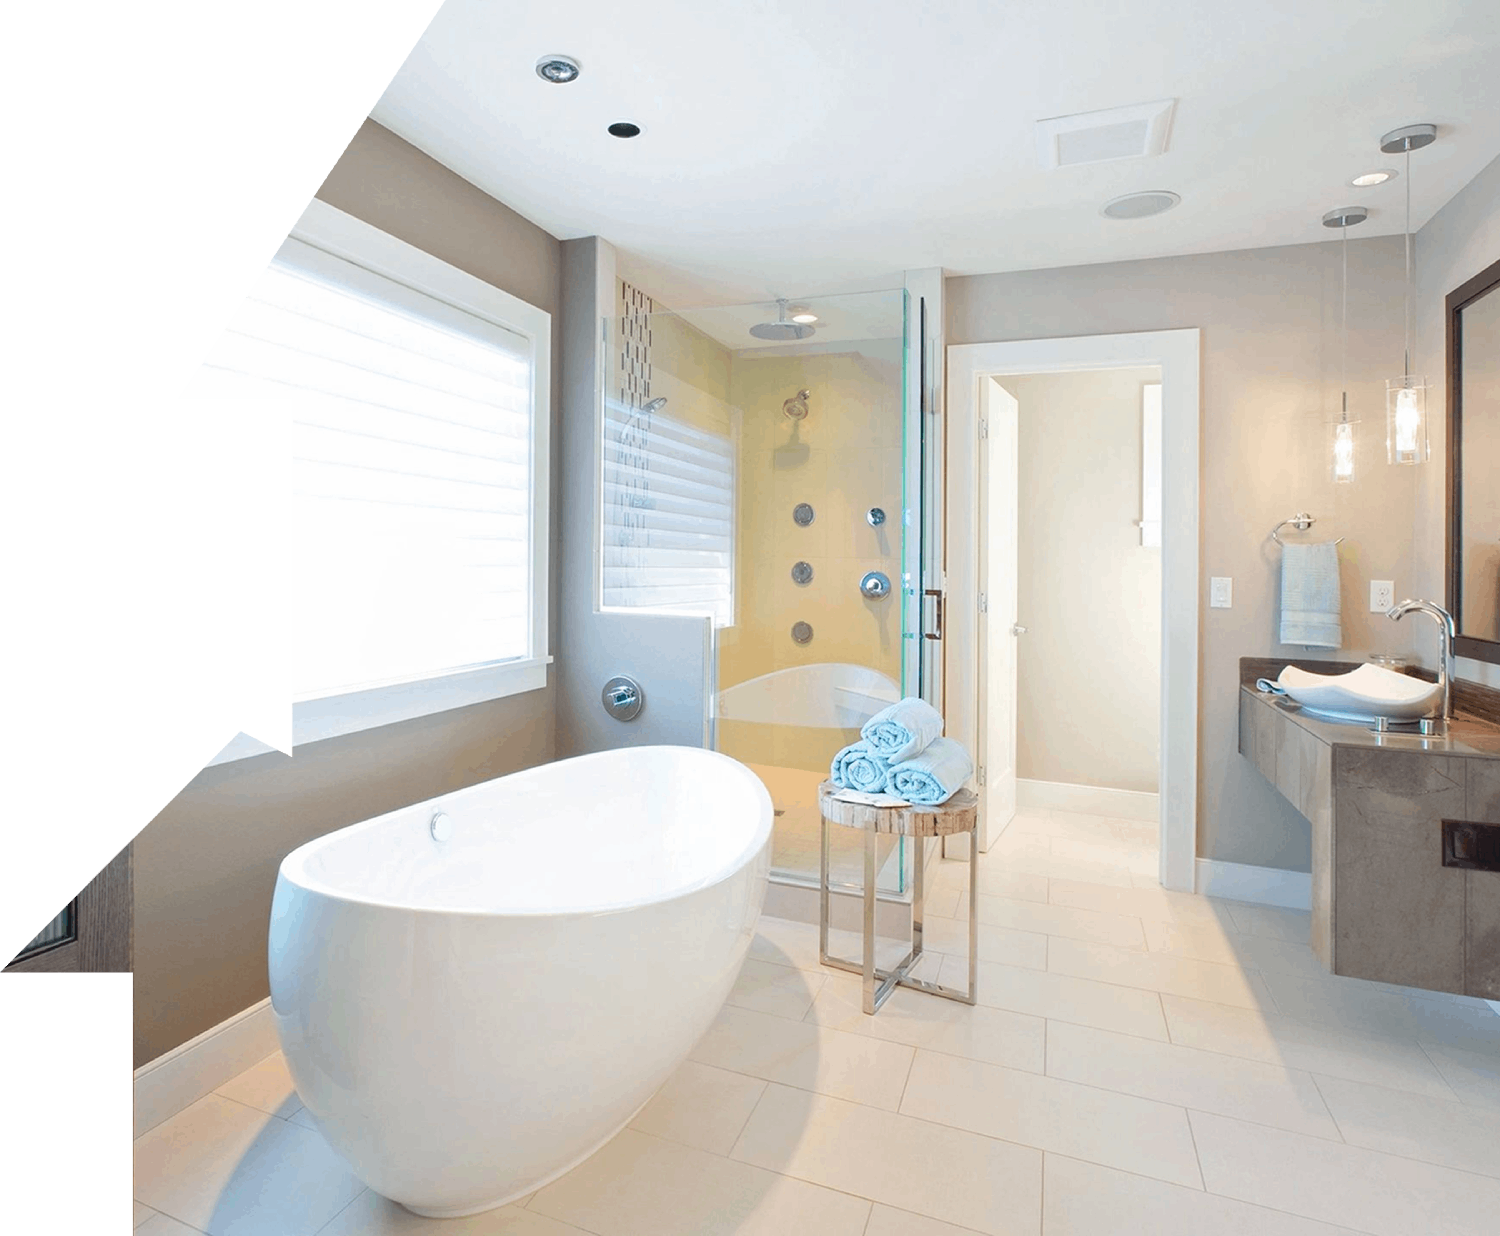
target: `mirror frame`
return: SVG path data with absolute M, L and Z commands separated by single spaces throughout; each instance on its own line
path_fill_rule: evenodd
M 1458 630 L 1454 651 L 1456 655 L 1500 665 L 1500 642 L 1462 634 L 1461 593 L 1462 409 L 1461 358 L 1459 342 L 1459 312 L 1488 293 L 1500 295 L 1500 261 L 1496 261 L 1450 292 L 1445 300 L 1446 346 L 1447 443 L 1448 449 L 1446 499 L 1447 510 L 1446 531 L 1446 604 Z

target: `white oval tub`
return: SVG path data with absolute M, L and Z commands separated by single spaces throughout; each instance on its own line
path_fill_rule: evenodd
M 297 1092 L 328 1140 L 371 1188 L 422 1215 L 455 1216 L 492 1208 L 531 1191 L 579 1163 L 629 1122 L 708 1028 L 738 974 L 763 904 L 769 867 L 772 804 L 759 778 L 730 757 L 690 747 L 637 747 L 575 758 L 506 776 L 339 830 L 296 849 L 281 864 L 271 909 L 269 968 L 274 1021 Z M 434 841 L 429 822 L 439 809 L 453 822 L 450 840 Z

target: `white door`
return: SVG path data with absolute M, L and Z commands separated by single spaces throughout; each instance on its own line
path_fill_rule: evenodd
M 987 850 L 1016 812 L 1016 718 L 1018 642 L 1022 635 L 1018 614 L 1018 401 L 992 377 L 980 383 L 979 502 L 981 614 L 979 624 L 979 755 L 984 769 L 981 849 Z

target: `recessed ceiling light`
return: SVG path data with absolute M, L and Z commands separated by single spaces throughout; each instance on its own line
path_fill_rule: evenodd
M 574 58 L 563 55 L 554 54 L 545 56 L 538 60 L 535 67 L 538 76 L 549 83 L 562 84 L 574 81 L 580 75 L 581 67 Z
M 1396 177 L 1398 173 L 1391 169 L 1380 169 L 1356 176 L 1350 183 L 1356 187 L 1370 187 L 1384 183 Z
M 790 315 L 791 321 L 801 324 L 811 324 L 815 323 L 819 320 L 817 315 L 812 312 L 806 307 L 800 306 L 794 308 Z
M 640 126 L 630 122 L 616 122 L 608 126 L 608 133 L 618 138 L 632 138 L 638 136 L 641 132 Z
M 1112 199 L 1102 207 L 1101 213 L 1109 218 L 1126 220 L 1143 218 L 1162 213 L 1180 203 L 1180 196 L 1174 192 L 1163 190 L 1132 193 Z

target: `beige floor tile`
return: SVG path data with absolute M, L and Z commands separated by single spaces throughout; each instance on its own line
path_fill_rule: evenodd
M 287 1118 L 303 1106 L 296 1093 L 283 1055 L 279 1050 L 216 1089 L 215 1093 L 265 1112 Z
M 1344 1236 L 1349 1230 L 1204 1192 L 1049 1153 L 1045 1156 L 1044 1231 L 1047 1236 L 1201 1236 Z
M 1389 1037 L 1416 1040 L 1473 1052 L 1500 1054 L 1500 1017 L 1488 1008 L 1397 993 L 1378 984 L 1334 976 L 1317 979 L 1266 972 L 1260 977 L 1281 1013 L 1300 1019 Z
M 1135 821 L 1122 821 L 1117 824 L 1117 831 L 1123 840 L 1142 846 L 1159 847 L 1159 826 L 1154 823 Z
M 1362 1148 L 1251 1124 L 1195 1111 L 1189 1116 L 1208 1191 L 1380 1236 L 1493 1236 L 1500 1207 L 1500 1181 Z
M 154 1213 L 133 1230 L 141 1236 L 201 1236 L 199 1229 L 192 1227 L 164 1214 L 153 1212 Z
M 1107 861 L 1085 861 L 1081 859 L 1061 857 L 1050 853 L 1000 854 L 997 863 L 1006 874 L 1026 874 L 1054 879 L 1084 881 L 1129 890 L 1132 886 L 1130 873 L 1122 863 Z M 1007 895 L 1001 890 L 994 887 L 982 868 L 979 882 L 982 891 Z M 993 863 L 988 870 L 994 871 Z M 998 857 L 991 853 L 990 858 Z
M 1115 837 L 1099 838 L 1051 837 L 1050 842 L 1051 854 L 1058 859 L 1123 867 L 1128 871 L 1140 874 L 1153 874 L 1159 870 L 1159 852 L 1154 842 L 1147 846 Z
M 896 989 L 873 1017 L 862 1012 L 860 981 L 852 976 L 837 976 L 824 984 L 806 1019 L 841 1030 L 1033 1072 L 1043 1072 L 1045 1048 L 1045 1021 L 1039 1017 L 981 1005 L 972 1006 L 912 990 Z
M 1164 921 L 1219 922 L 1221 912 L 1210 899 L 1192 894 L 1175 892 L 1155 886 L 1123 888 L 1104 886 L 1078 878 L 1053 879 L 1049 891 L 1050 901 L 1054 904 Z M 1148 884 L 1155 883 L 1148 875 Z
M 1230 901 L 1224 903 L 1236 930 L 1242 933 L 1270 937 L 1294 943 L 1308 943 L 1311 929 L 1311 916 L 1308 911 Z
M 1120 836 L 1117 819 L 1062 811 L 1020 809 L 1005 832 L 1019 832 L 1085 840 L 1099 839 L 1118 840 Z
M 1051 972 L 1160 992 L 1166 992 L 1248 1008 L 1259 1008 L 1263 1001 L 1238 967 L 1157 953 L 1144 952 L 1054 937 L 1049 944 L 1048 967 Z
M 1500 1113 L 1450 1100 L 1436 1099 L 1341 1078 L 1318 1078 L 1318 1086 L 1342 1134 L 1348 1143 L 1470 1172 L 1500 1177 Z
M 1054 1151 L 1193 1187 L 1201 1187 L 1198 1167 L 1186 1116 L 1181 1107 L 1034 1074 L 919 1050 L 901 1104 L 901 1113 L 1043 1150 Z
M 960 1227 L 945 1222 L 880 1204 L 874 1204 L 864 1236 L 972 1236 L 974 1229 Z
M 1012 858 L 1027 855 L 1052 856 L 1051 838 L 1048 834 L 1006 831 L 993 840 L 985 856 L 988 864 L 992 865 L 999 861 L 1007 862 Z
M 868 1201 L 739 1161 L 723 1158 L 627 1129 L 566 1176 L 539 1191 L 527 1209 L 603 1236 L 775 1236 L 804 1232 L 830 1236 L 861 1236 L 871 1208 Z M 807 1101 L 815 1097 L 802 1091 L 787 1090 Z
M 727 998 L 728 1004 L 799 1020 L 805 1015 L 823 981 L 823 974 L 804 971 L 751 958 L 746 960 L 738 977 Z
M 1323 1137 L 1338 1139 L 1339 1133 L 1310 1074 L 1270 1064 L 1053 1021 L 1047 1031 L 1047 1076 Z
M 1172 1042 L 1180 1045 L 1337 1077 L 1346 1077 L 1441 1098 L 1454 1097 L 1436 1067 L 1416 1042 L 1358 1033 L 1350 1029 L 1307 1022 L 1270 1012 L 1237 1008 L 1164 994 L 1162 1002 Z
M 157 1212 L 137 1200 L 133 1201 L 133 1227 L 138 1227 L 149 1218 Z
M 819 956 L 819 929 L 818 924 L 761 916 L 748 953 L 750 959 L 817 973 L 826 973 Z M 853 957 L 860 955 L 863 945 L 862 934 L 835 929 L 830 931 L 829 948 L 834 955 Z M 877 936 L 877 964 L 886 967 L 900 960 L 909 948 L 909 941 Z
M 1047 937 L 1040 933 L 980 923 L 978 927 L 978 952 L 981 959 L 1039 970 L 1047 969 Z M 924 914 L 923 948 L 946 954 L 967 956 L 969 925 L 967 919 L 952 919 Z
M 1467 1104 L 1500 1112 L 1500 1055 L 1488 1055 L 1434 1045 L 1426 1049 L 1426 1054 L 1459 1100 Z M 1379 1084 L 1385 1084 L 1377 1076 L 1363 1079 Z
M 1139 917 L 1113 914 L 1029 901 L 990 896 L 980 893 L 978 921 L 982 924 L 991 924 L 1014 929 L 1139 949 L 1147 945 Z
M 1044 903 L 1049 900 L 1049 881 L 1046 876 L 1006 870 L 998 862 L 992 865 L 982 859 L 978 880 L 979 891 L 983 894 Z M 966 876 L 960 890 L 966 901 L 968 885 Z M 963 917 L 967 911 L 965 904 L 955 917 Z
M 1241 933 L 1229 923 L 1194 923 L 1147 921 L 1145 925 L 1149 951 L 1236 966 L 1247 971 L 1293 974 L 1314 979 L 1328 977 L 1329 973 L 1307 943 L 1270 936 Z
M 941 1125 L 776 1085 L 768 1088 L 734 1151 L 733 1158 L 894 1207 L 997 1236 L 1035 1236 L 1040 1226 L 1041 1155 L 1038 1151 Z
M 135 1143 L 134 1192 L 141 1202 L 214 1236 L 311 1236 L 364 1188 L 319 1134 L 212 1093 L 138 1138 Z
M 679 1067 L 631 1123 L 631 1127 L 651 1135 L 679 1142 L 716 1154 L 727 1155 L 764 1090 L 764 1081 L 689 1060 Z M 763 1017 L 758 1014 L 744 1013 L 749 1017 Z
M 926 914 L 952 918 L 966 917 L 960 911 L 960 906 L 967 901 L 964 892 L 955 886 L 930 889 L 924 898 L 924 906 Z
M 692 1059 L 702 1064 L 890 1110 L 897 1108 L 913 1055 L 912 1047 L 851 1033 L 809 1021 L 793 1021 L 748 1010 L 726 1007 L 692 1052 Z
M 518 1203 L 457 1219 L 432 1219 L 419 1216 L 367 1189 L 321 1231 L 317 1236 L 586 1236 L 583 1230 L 525 1209 Z
M 1103 1028 L 1165 1041 L 1168 1037 L 1159 999 L 1155 992 L 1066 975 L 987 963 L 980 960 L 977 1002 L 986 1006 Z M 967 963 L 962 959 L 952 959 L 943 966 L 939 982 L 960 987 L 966 981 Z

